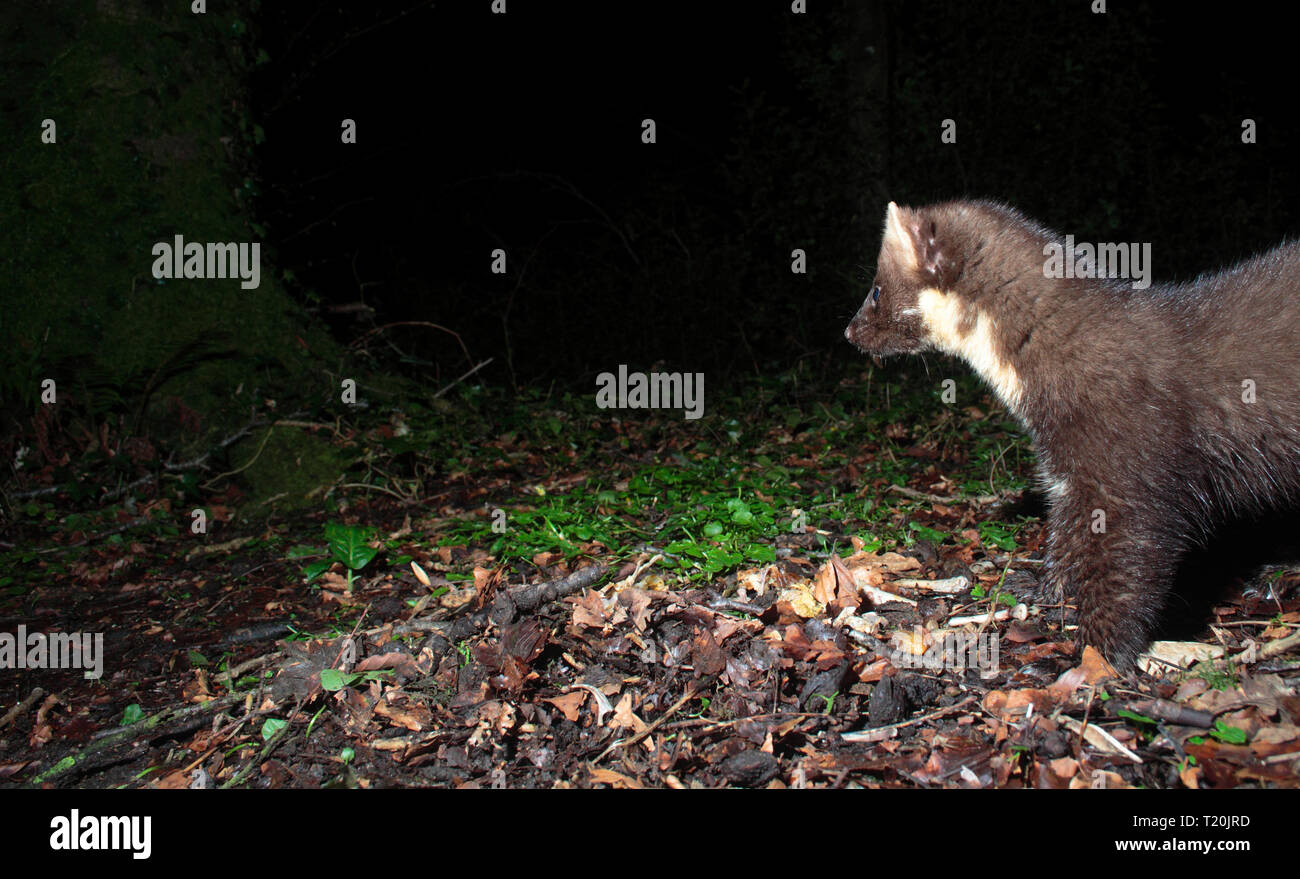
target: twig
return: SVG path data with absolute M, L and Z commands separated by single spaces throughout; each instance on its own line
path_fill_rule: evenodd
M 36 554 L 43 554 L 54 553 L 81 546 L 118 534 L 149 523 L 150 519 L 146 517 L 137 517 L 129 521 L 93 534 L 73 543 L 61 544 L 51 547 L 36 550 Z
M 275 651 L 248 660 L 233 667 L 228 666 L 226 672 L 215 677 L 216 682 L 223 685 L 229 690 L 234 690 L 234 682 L 240 678 L 249 671 L 267 665 L 280 655 L 280 650 Z
M 0 717 L 0 729 L 2 729 L 11 723 L 19 716 L 30 708 L 34 703 L 45 695 L 45 691 L 39 687 L 35 687 L 28 696 L 8 710 L 3 717 Z
M 201 487 L 206 489 L 213 485 L 218 481 L 226 477 L 235 475 L 249 468 L 257 461 L 265 447 L 273 431 L 274 426 L 268 427 L 261 443 L 256 451 L 250 459 L 242 465 L 233 470 L 222 473 L 215 476 L 203 483 Z
M 488 358 L 472 368 L 467 372 L 445 387 L 436 393 L 433 398 L 437 399 L 484 367 L 491 363 L 494 358 Z
M 399 321 L 382 325 L 368 331 L 349 344 L 349 348 L 355 348 L 365 342 L 369 337 L 392 327 L 407 326 L 421 326 L 436 329 L 447 333 L 455 337 L 463 352 L 467 362 L 474 362 L 460 335 L 455 331 L 439 324 L 427 321 Z
M 355 489 L 376 490 L 386 493 L 404 503 L 411 503 L 412 500 L 391 489 L 377 484 L 357 483 L 343 483 L 333 487 L 336 489 Z
M 1130 710 L 1148 717 L 1166 721 L 1183 726 L 1190 726 L 1206 729 L 1213 727 L 1215 713 L 1194 709 L 1163 699 L 1142 699 L 1130 703 Z
M 169 472 L 178 472 L 204 468 L 206 462 L 215 451 L 225 449 L 259 427 L 265 426 L 269 423 L 262 419 L 256 419 L 222 439 L 215 448 L 186 461 L 180 462 L 164 461 L 161 466 L 163 470 Z M 157 474 L 149 473 L 113 490 L 106 491 L 99 499 L 103 501 L 110 501 L 143 485 L 157 481 Z M 67 485 L 55 485 L 36 489 L 12 493 L 12 498 L 21 499 L 56 494 L 66 490 Z M 282 419 L 270 423 L 275 426 L 297 426 L 328 427 L 329 425 L 309 425 L 289 420 Z M 304 414 L 305 410 L 290 414 L 289 418 Z
M 1279 639 L 1271 641 L 1263 646 L 1261 650 L 1261 657 L 1267 658 L 1279 655 L 1285 652 L 1291 648 L 1300 644 L 1300 630 L 1299 630 Z
M 698 732 L 702 734 L 709 734 L 742 723 L 751 723 L 784 718 L 795 718 L 827 720 L 830 716 L 822 712 L 808 712 L 778 711 L 746 716 L 725 721 L 711 720 L 699 717 L 694 717 L 666 725 L 664 729 L 676 729 L 697 726 L 706 727 Z
M 888 489 L 912 499 L 921 500 L 948 505 L 956 503 L 971 502 L 981 505 L 995 503 L 1003 498 L 1001 494 L 984 495 L 961 495 L 943 496 L 924 492 L 904 486 L 892 485 Z
M 253 758 L 230 779 L 221 785 L 220 789 L 229 789 L 242 783 L 251 773 L 253 769 L 262 765 L 269 756 L 288 734 L 292 727 L 292 719 L 299 715 L 304 700 L 299 699 L 293 710 L 289 714 L 283 726 L 278 729 L 266 742 L 259 754 Z
M 616 741 L 607 747 L 592 763 L 598 763 L 611 752 L 621 747 L 626 747 L 634 745 L 646 738 L 678 711 L 689 701 L 699 695 L 693 682 L 680 699 L 666 710 L 662 715 L 644 729 L 627 739 Z
M 593 584 L 606 573 L 608 567 L 601 562 L 580 569 L 567 577 L 540 584 L 499 591 L 491 607 L 451 621 L 443 620 L 417 619 L 392 627 L 393 636 L 432 631 L 452 645 L 475 634 L 489 624 L 505 625 L 513 621 L 518 611 L 533 611 L 545 602 L 553 601 Z M 378 634 L 389 628 L 387 624 L 364 631 L 366 635 Z
M 935 711 L 919 717 L 889 725 L 853 732 L 841 734 L 841 740 L 850 743 L 868 743 L 882 740 L 891 736 L 894 731 L 909 726 L 926 722 L 958 711 L 978 698 L 974 695 L 970 695 L 958 703 Z

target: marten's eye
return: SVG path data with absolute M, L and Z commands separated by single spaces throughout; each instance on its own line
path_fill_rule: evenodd
M 871 293 L 870 300 L 873 306 L 877 306 L 881 292 L 881 288 L 879 286 L 875 286 Z

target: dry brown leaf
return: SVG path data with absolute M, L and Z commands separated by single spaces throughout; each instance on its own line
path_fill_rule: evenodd
M 596 768 L 590 770 L 591 779 L 593 783 L 608 784 L 616 788 L 625 789 L 642 789 L 642 785 L 638 781 L 620 773 L 605 769 Z
M 574 605 L 573 618 L 574 625 L 596 628 L 603 628 L 606 623 L 606 611 L 602 598 L 596 591 L 588 589 L 581 596 L 577 596 L 572 599 Z
M 582 691 L 576 691 L 561 696 L 544 698 L 542 701 L 550 703 L 560 711 L 568 721 L 576 723 L 579 719 L 579 710 L 588 695 Z
M 389 720 L 390 724 L 403 727 L 414 732 L 422 731 L 428 726 L 432 718 L 431 712 L 426 706 L 413 704 L 401 705 L 391 703 L 387 697 L 376 702 L 374 713 Z
M 648 726 L 633 712 L 633 697 L 631 693 L 624 693 L 614 710 L 611 725 L 616 728 L 629 728 L 638 734 L 644 731 Z
M 431 585 L 430 579 L 425 571 L 416 561 L 412 560 L 409 565 L 420 584 L 426 587 Z
M 1091 646 L 1085 646 L 1079 668 L 1083 674 L 1083 680 L 1089 684 L 1097 684 L 1104 680 L 1114 678 L 1119 675 L 1101 653 Z

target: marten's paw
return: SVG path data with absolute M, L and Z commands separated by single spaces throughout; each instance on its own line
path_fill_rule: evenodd
M 1068 595 L 1065 576 L 1057 573 L 1058 567 L 1047 565 L 1040 574 L 1036 588 L 1032 591 L 1032 598 L 1036 603 L 1044 605 L 1060 605 Z
M 1075 639 L 1081 653 L 1083 646 L 1092 646 L 1101 652 L 1117 671 L 1129 671 L 1137 658 L 1149 643 L 1146 622 L 1134 614 L 1122 612 L 1118 607 L 1095 610 L 1082 618 Z

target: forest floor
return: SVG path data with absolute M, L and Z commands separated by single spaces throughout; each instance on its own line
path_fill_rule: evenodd
M 1300 781 L 1300 567 L 1256 564 L 1190 611 L 1182 638 L 1158 641 L 1136 671 L 1118 676 L 1096 652 L 1074 653 L 1072 607 L 1034 604 L 1043 530 L 1031 482 L 1033 456 L 1022 433 L 982 396 L 962 408 L 866 376 L 825 393 L 771 384 L 725 401 L 726 414 L 686 422 L 679 412 L 605 412 L 564 399 L 460 403 L 323 433 L 355 463 L 307 503 L 252 519 L 245 487 L 225 478 L 196 500 L 194 484 L 174 485 L 147 455 L 118 456 L 135 490 L 114 496 L 101 449 L 81 467 L 45 467 L 10 488 L 12 515 L 0 535 L 0 664 L 10 661 L 0 672 L 0 787 L 1049 787 L 1296 787 Z M 96 650 L 79 657 L 99 670 L 37 668 L 40 633 L 85 633 Z M 206 528 L 191 528 L 193 506 L 206 510 Z

